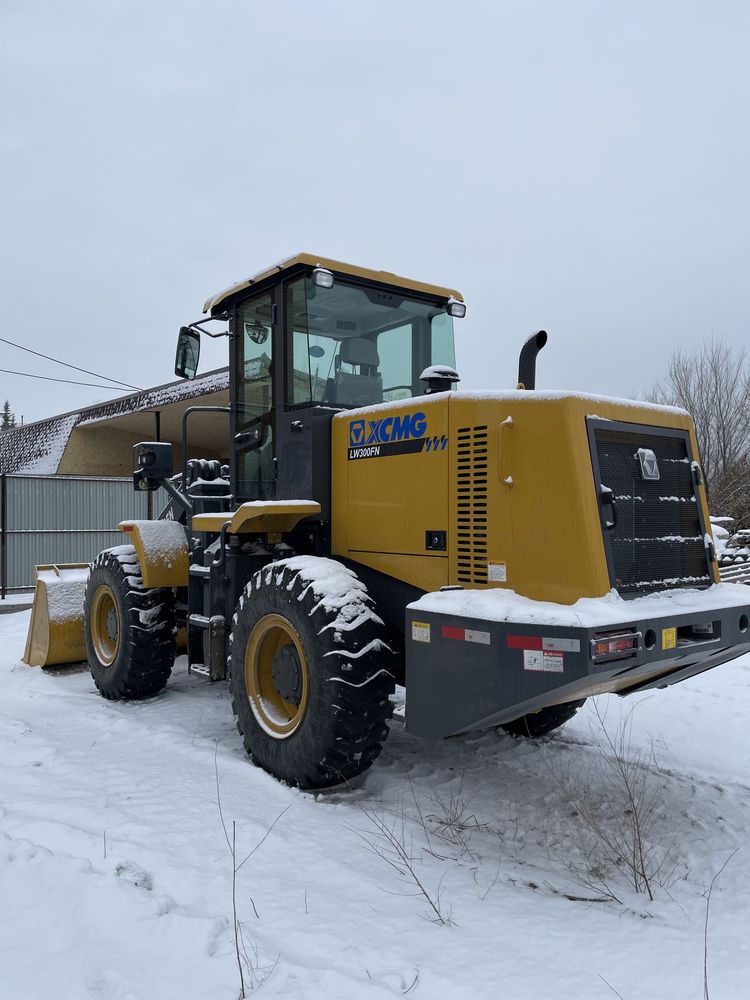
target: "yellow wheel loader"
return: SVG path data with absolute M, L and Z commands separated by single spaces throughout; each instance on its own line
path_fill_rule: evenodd
M 386 737 L 394 684 L 406 685 L 406 729 L 429 739 L 495 726 L 537 737 L 566 722 L 589 695 L 668 686 L 750 650 L 748 590 L 719 582 L 693 423 L 683 410 L 595 396 L 535 389 L 536 356 L 548 337 L 541 330 L 522 347 L 517 388 L 508 391 L 456 392 L 453 323 L 466 313 L 462 297 L 455 291 L 302 253 L 227 289 L 205 303 L 207 318 L 180 329 L 175 370 L 182 378 L 196 376 L 201 335 L 228 337 L 231 405 L 226 409 L 229 465 L 188 459 L 188 419 L 201 419 L 200 407 L 184 417 L 181 470 L 175 472 L 171 444 L 145 441 L 135 447 L 135 489 L 166 489 L 171 501 L 160 520 L 122 523 L 129 543 L 101 554 L 92 567 L 85 594 L 84 634 L 91 673 L 103 696 L 116 699 L 148 697 L 164 687 L 172 667 L 177 630 L 185 629 L 189 670 L 229 681 L 233 707 L 246 749 L 256 763 L 284 781 L 305 788 L 324 788 L 354 778 L 376 760 Z

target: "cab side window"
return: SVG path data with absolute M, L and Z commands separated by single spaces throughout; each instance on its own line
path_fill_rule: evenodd
M 383 400 L 388 401 L 409 398 L 413 395 L 412 380 L 412 326 L 410 323 L 383 331 L 377 337 L 376 341 L 383 386 Z
M 238 444 L 237 453 L 238 495 L 244 499 L 272 499 L 275 495 L 273 460 L 273 431 L 271 419 L 273 404 L 273 305 L 271 293 L 265 293 L 239 304 L 237 309 L 235 331 L 236 356 L 235 377 L 237 381 L 235 397 L 237 401 L 236 425 L 239 432 L 249 428 L 253 433 Z

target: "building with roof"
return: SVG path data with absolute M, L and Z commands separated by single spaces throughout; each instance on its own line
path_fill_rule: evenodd
M 199 405 L 229 406 L 229 369 L 222 368 L 198 377 L 192 382 L 176 381 L 121 397 L 110 401 L 12 428 L 0 434 L 0 472 L 46 475 L 129 476 L 133 470 L 133 446 L 140 441 L 162 440 L 173 443 L 176 470 L 182 462 L 181 446 L 182 418 L 187 407 Z M 229 438 L 228 415 L 223 413 L 203 413 L 189 421 L 189 457 L 217 458 L 223 462 L 229 461 Z

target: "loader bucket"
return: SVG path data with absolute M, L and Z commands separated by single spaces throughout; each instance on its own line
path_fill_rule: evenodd
M 41 565 L 36 567 L 36 583 L 31 616 L 23 661 L 31 666 L 49 666 L 80 662 L 87 659 L 84 638 L 84 605 L 85 591 L 90 569 L 89 564 L 68 564 L 64 565 Z

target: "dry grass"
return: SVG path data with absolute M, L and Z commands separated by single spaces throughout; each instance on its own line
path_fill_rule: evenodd
M 575 771 L 570 767 L 556 770 L 557 781 L 571 808 L 581 835 L 578 844 L 581 859 L 572 859 L 568 851 L 550 847 L 550 853 L 563 863 L 579 884 L 621 903 L 619 885 L 624 878 L 633 892 L 645 894 L 652 901 L 657 889 L 667 890 L 686 874 L 686 869 L 677 849 L 677 834 L 665 840 L 658 828 L 663 794 L 662 783 L 652 747 L 647 755 L 635 745 L 632 734 L 634 709 L 619 718 L 615 726 L 607 724 L 598 704 L 594 703 L 595 719 L 591 727 L 595 752 L 592 766 Z
M 420 867 L 422 863 L 422 851 L 415 851 L 412 833 L 407 828 L 408 819 L 402 794 L 398 807 L 391 814 L 357 803 L 359 810 L 367 819 L 371 828 L 370 833 L 354 830 L 370 850 L 393 870 L 404 887 L 403 895 L 419 897 L 426 906 L 430 920 L 443 926 L 453 924 L 450 909 L 445 907 L 442 894 L 444 874 L 434 888 L 429 887 Z

